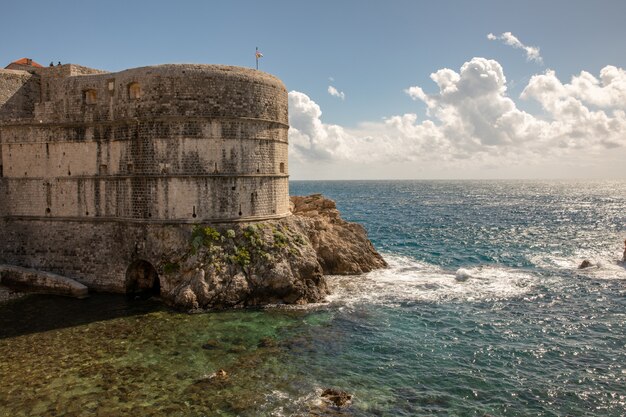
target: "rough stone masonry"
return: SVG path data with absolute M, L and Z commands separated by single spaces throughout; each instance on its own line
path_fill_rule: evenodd
M 288 187 L 288 94 L 280 79 L 262 72 L 233 66 L 174 64 L 145 67 L 110 73 L 72 64 L 42 67 L 21 59 L 0 72 L 0 263 L 60 274 L 100 291 L 127 292 L 156 289 L 168 300 L 179 298 L 185 284 L 178 279 L 164 279 L 177 272 L 171 257 L 183 257 L 200 225 L 222 225 L 220 230 L 243 232 L 243 224 L 261 223 L 273 228 L 290 214 Z M 312 296 L 288 297 L 290 302 L 319 300 L 319 292 Z M 227 253 L 224 261 L 238 264 Z M 232 231 L 229 224 L 238 224 Z

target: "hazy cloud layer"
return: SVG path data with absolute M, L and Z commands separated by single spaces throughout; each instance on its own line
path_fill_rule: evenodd
M 343 91 L 339 91 L 333 86 L 329 86 L 327 92 L 332 96 L 334 96 L 339 98 L 342 100 L 346 99 L 345 98 L 345 95 Z
M 524 45 L 521 41 L 510 32 L 506 32 L 498 36 L 497 36 L 492 33 L 487 34 L 487 39 L 492 40 L 500 40 L 505 44 L 517 49 L 521 49 L 525 51 L 527 60 L 536 62 L 542 65 L 543 60 L 540 54 L 540 49 L 537 47 Z
M 521 95 L 522 100 L 536 100 L 545 111 L 535 115 L 519 109 L 514 100 L 507 96 L 507 82 L 501 65 L 496 61 L 483 58 L 474 58 L 462 65 L 458 72 L 444 67 L 429 76 L 438 87 L 438 92 L 428 94 L 419 86 L 408 87 L 405 91 L 414 100 L 425 102 L 428 116 L 423 120 L 413 113 L 388 117 L 380 122 L 365 122 L 353 129 L 322 123 L 320 107 L 304 93 L 295 91 L 289 93 L 290 125 L 290 152 L 294 162 L 341 161 L 352 163 L 380 163 L 417 161 L 421 164 L 482 167 L 497 167 L 523 164 L 528 165 L 566 158 L 568 154 L 587 155 L 618 147 L 626 147 L 626 72 L 622 69 L 610 66 L 603 68 L 597 78 L 586 72 L 572 78 L 571 83 L 563 84 L 552 70 L 533 76 Z

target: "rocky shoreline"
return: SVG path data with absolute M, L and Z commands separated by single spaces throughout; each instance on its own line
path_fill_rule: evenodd
M 191 227 L 175 227 L 158 237 L 159 244 L 175 250 L 158 252 L 167 254 L 154 260 L 159 282 L 159 297 L 168 305 L 186 311 L 194 311 L 274 304 L 303 304 L 321 302 L 329 293 L 325 275 L 359 274 L 388 266 L 368 239 L 366 230 L 360 225 L 343 220 L 333 201 L 318 194 L 305 197 L 291 197 L 291 215 L 282 219 L 250 223 L 204 224 Z M 0 271 L 4 285 L 15 281 L 20 287 L 8 287 L 0 293 L 0 302 L 17 298 L 28 292 L 48 293 L 75 296 L 76 290 L 72 285 L 83 285 L 66 278 L 46 272 L 5 265 Z M 87 296 L 86 286 L 79 296 Z
M 13 300 L 18 299 L 27 295 L 26 293 L 18 291 L 12 288 L 6 286 L 0 285 L 0 303 L 1 303 Z
M 173 306 L 187 310 L 199 310 L 271 304 L 303 304 L 323 301 L 328 292 L 325 275 L 358 274 L 385 267 L 386 263 L 370 242 L 363 226 L 342 220 L 333 201 L 318 194 L 305 197 L 291 197 L 291 215 L 283 219 L 259 223 L 197 226 L 192 233 L 189 250 L 176 255 L 161 264 L 162 280 L 166 280 L 172 290 L 161 294 L 165 302 Z

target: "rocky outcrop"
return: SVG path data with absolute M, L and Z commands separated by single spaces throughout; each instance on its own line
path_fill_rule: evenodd
M 34 292 L 68 296 L 79 298 L 84 298 L 88 296 L 88 288 L 84 285 L 76 281 L 66 277 L 51 273 L 12 265 L 0 265 L 0 281 L 3 285 L 20 289 L 24 289 L 30 292 Z
M 327 388 L 322 392 L 321 397 L 323 399 L 334 406 L 338 408 L 346 407 L 352 404 L 352 395 L 348 394 L 347 392 L 331 388 Z
M 366 230 L 360 224 L 348 222 L 342 219 L 334 201 L 324 198 L 320 193 L 304 197 L 295 196 L 291 197 L 291 209 L 301 227 L 306 233 L 316 253 L 324 274 L 348 275 L 363 273 L 388 266 L 381 255 L 377 252 L 368 238 Z
M 257 223 L 243 223 L 196 226 L 188 239 L 188 246 L 161 262 L 157 267 L 161 282 L 161 296 L 168 303 L 187 310 L 233 307 L 279 303 L 292 304 L 302 304 L 322 301 L 328 293 L 325 274 L 357 274 L 386 266 L 385 262 L 375 250 L 362 226 L 341 220 L 334 202 L 319 195 L 306 197 L 292 197 L 292 215 L 282 219 Z
M 161 294 L 169 303 L 187 309 L 200 309 L 258 305 L 274 303 L 300 304 L 321 301 L 328 292 L 324 278 L 314 250 L 291 216 L 283 220 L 249 224 L 232 224 L 221 226 L 197 226 L 190 237 L 188 250 L 179 256 L 171 259 L 163 266 L 162 280 L 166 280 L 171 291 Z

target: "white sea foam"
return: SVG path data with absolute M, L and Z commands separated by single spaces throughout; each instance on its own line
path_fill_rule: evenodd
M 296 415 L 300 415 L 313 407 L 320 407 L 323 403 L 321 398 L 322 388 L 316 388 L 305 395 L 297 397 L 291 397 L 287 392 L 276 390 L 271 391 L 270 393 L 265 395 L 265 404 L 261 405 L 261 410 L 264 411 L 273 417 L 280 417 Z
M 456 272 L 455 275 L 455 279 L 462 282 L 467 281 L 470 277 L 471 279 L 471 273 L 472 272 L 467 269 L 463 268 L 459 268 Z
M 616 279 L 626 279 L 626 264 L 620 261 L 622 254 L 615 252 L 609 252 L 587 251 L 581 250 L 570 256 L 552 255 L 537 255 L 528 259 L 535 265 L 540 268 L 562 272 L 566 272 L 593 279 L 601 279 L 605 280 Z M 591 261 L 592 266 L 584 269 L 578 269 L 578 267 L 584 259 Z
M 434 302 L 477 301 L 512 298 L 520 296 L 528 292 L 537 280 L 537 276 L 525 271 L 500 267 L 488 266 L 460 269 L 456 271 L 447 271 L 437 266 L 419 262 L 407 257 L 388 254 L 385 258 L 389 264 L 389 268 L 374 271 L 361 276 L 333 276 L 328 279 L 332 295 L 326 299 L 332 303 L 370 303 L 394 305 L 407 302 Z

